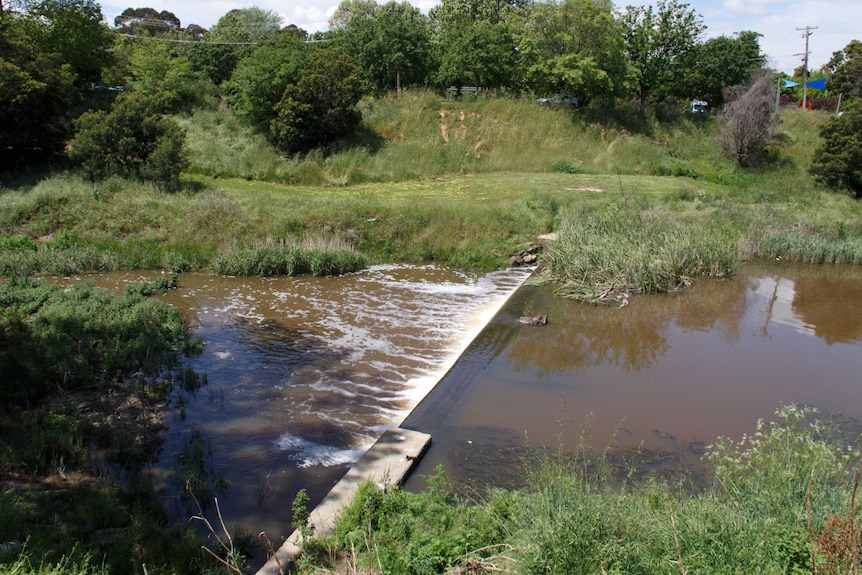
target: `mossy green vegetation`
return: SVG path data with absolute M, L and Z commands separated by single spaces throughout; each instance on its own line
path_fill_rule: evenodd
M 859 557 L 858 501 L 854 501 L 860 453 L 847 447 L 811 409 L 787 405 L 779 407 L 772 422 L 758 422 L 755 432 L 738 441 L 720 437 L 707 451 L 712 487 L 698 492 L 682 483 L 651 479 L 636 482 L 624 481 L 612 474 L 606 451 L 595 450 L 588 438 L 581 437 L 573 453 L 556 452 L 543 455 L 528 465 L 527 487 L 517 491 L 491 490 L 481 496 L 458 497 L 441 472 L 428 480 L 428 490 L 416 494 L 366 483 L 338 520 L 335 537 L 308 545 L 313 555 L 303 561 L 306 574 L 351 565 L 363 573 L 418 574 L 503 572 L 517 574 L 626 573 L 660 574 L 701 573 L 856 573 Z M 325 558 L 338 558 L 327 565 Z

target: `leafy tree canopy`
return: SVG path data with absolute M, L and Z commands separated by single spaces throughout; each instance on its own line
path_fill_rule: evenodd
M 235 9 L 222 16 L 211 29 L 207 39 L 212 41 L 229 42 L 249 42 L 254 43 L 278 34 L 281 27 L 281 18 L 276 12 L 256 7 L 251 7 L 240 9 Z
M 296 83 L 288 85 L 276 107 L 277 116 L 270 125 L 271 136 L 277 147 L 289 153 L 306 152 L 353 132 L 361 120 L 361 115 L 356 106 L 363 93 L 361 69 L 344 49 L 336 45 L 314 50 Z
M 366 73 L 370 85 L 379 92 L 394 89 L 398 86 L 422 85 L 432 70 L 432 47 L 429 21 L 418 9 L 405 1 L 397 4 L 394 0 L 380 6 L 373 0 L 344 0 L 329 21 L 332 28 L 330 37 L 354 57 Z
M 101 13 L 97 5 L 88 0 L 46 0 L 18 3 L 15 11 L 0 11 L 0 126 L 0 170 L 49 157 L 61 151 L 71 132 L 71 119 L 76 106 L 81 102 L 87 83 L 98 79 L 101 66 L 109 60 L 108 46 L 111 42 L 111 33 L 101 22 Z
M 255 7 L 232 10 L 223 16 L 219 20 L 203 37 L 204 42 L 199 45 L 193 45 L 188 51 L 188 56 L 195 70 L 202 72 L 218 86 L 228 80 L 239 62 L 250 55 L 254 50 L 254 44 L 276 37 L 280 33 L 281 18 L 276 12 Z M 300 37 L 303 32 L 294 26 L 292 31 L 296 37 Z
M 738 32 L 735 37 L 721 36 L 710 39 L 703 43 L 693 46 L 686 57 L 687 64 L 681 69 L 685 75 L 685 81 L 679 83 L 677 94 L 683 97 L 702 99 L 719 108 L 726 102 L 726 87 L 744 85 L 762 65 L 766 57 L 761 52 L 759 42 L 760 34 L 750 31 Z
M 862 97 L 862 42 L 853 39 L 845 48 L 834 53 L 831 59 L 824 67 L 824 72 L 833 75 L 828 85 L 831 93 L 844 95 L 848 97 L 858 98 Z
M 308 45 L 296 38 L 288 35 L 280 35 L 255 47 L 252 53 L 240 62 L 223 88 L 226 102 L 235 114 L 246 118 L 258 129 L 263 132 L 268 132 L 269 126 L 276 114 L 274 107 L 280 100 L 287 86 L 297 82 L 308 56 Z
M 202 95 L 205 91 L 202 86 L 201 78 L 194 71 L 190 60 L 183 54 L 176 51 L 177 45 L 165 42 L 135 42 L 129 58 L 128 74 L 131 88 L 144 95 L 157 99 L 165 111 L 176 111 L 185 106 L 189 106 L 200 101 Z
M 551 2 L 536 4 L 519 36 L 519 50 L 525 67 L 528 87 L 534 92 L 545 94 L 557 93 L 575 95 L 582 105 L 596 98 L 608 100 L 623 93 L 628 69 L 623 48 L 621 30 L 610 5 L 602 5 L 591 0 L 565 0 L 559 3 Z
M 87 177 L 94 181 L 116 176 L 131 178 L 153 183 L 169 191 L 179 188 L 179 175 L 189 164 L 184 149 L 185 133 L 175 121 L 160 114 L 160 102 L 150 97 L 132 92 L 124 94 L 117 98 L 110 112 L 99 110 L 85 113 L 77 121 L 78 132 L 70 146 L 70 157 L 79 164 Z
M 487 0 L 443 0 L 441 4 L 432 9 L 429 14 L 435 34 L 439 63 L 436 78 L 439 87 L 472 85 L 483 88 L 515 87 L 517 53 L 515 40 L 510 23 L 515 23 L 515 13 L 522 4 L 515 2 L 494 2 Z
M 142 34 L 150 36 L 161 36 L 165 34 L 182 28 L 180 19 L 171 12 L 165 10 L 159 11 L 149 7 L 142 8 L 127 8 L 114 19 L 114 25 L 120 33 L 137 34 Z
M 111 32 L 102 21 L 102 14 L 99 5 L 91 0 L 42 0 L 27 4 L 27 11 L 18 16 L 27 29 L 29 38 L 37 53 L 53 53 L 60 54 L 63 61 L 69 64 L 80 79 L 86 82 L 97 81 L 102 67 L 108 63 L 109 55 L 106 49 L 114 41 Z
M 635 81 L 639 101 L 660 100 L 672 94 L 677 81 L 681 78 L 687 61 L 686 56 L 695 47 L 701 34 L 705 28 L 700 17 L 686 4 L 673 0 L 659 0 L 655 6 L 628 6 L 622 16 L 623 36 L 627 53 L 635 74 Z

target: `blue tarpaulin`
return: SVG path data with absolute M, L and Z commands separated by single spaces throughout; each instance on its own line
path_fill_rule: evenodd
M 829 78 L 825 77 L 820 79 L 808 82 L 805 85 L 809 87 L 821 90 L 826 90 L 825 86 L 826 82 Z

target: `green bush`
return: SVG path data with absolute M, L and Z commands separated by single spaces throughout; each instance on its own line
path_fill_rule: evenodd
M 79 164 L 85 175 L 93 181 L 119 176 L 152 183 L 170 192 L 179 188 L 179 174 L 190 165 L 184 151 L 185 133 L 174 120 L 161 116 L 157 100 L 128 92 L 117 98 L 110 112 L 99 110 L 85 113 L 77 121 L 77 134 L 71 144 L 70 157 Z
M 823 142 L 816 150 L 810 171 L 816 178 L 831 188 L 850 191 L 857 199 L 862 198 L 862 104 L 856 103 L 846 107 L 841 115 L 833 118 L 821 127 L 820 132 Z
M 0 287 L 0 342 L 0 396 L 5 404 L 18 404 L 42 400 L 53 391 L 100 387 L 139 371 L 152 375 L 177 358 L 176 354 L 187 342 L 187 327 L 179 312 L 162 302 L 131 293 L 120 296 L 87 284 L 75 285 L 66 290 L 56 285 L 8 282 Z
M 360 124 L 361 116 L 357 104 L 362 94 L 362 84 L 361 71 L 346 51 L 339 47 L 328 47 L 314 51 L 296 84 L 289 84 L 275 107 L 277 115 L 270 126 L 273 141 L 277 147 L 289 153 L 306 152 L 332 143 L 336 138 L 348 135 Z

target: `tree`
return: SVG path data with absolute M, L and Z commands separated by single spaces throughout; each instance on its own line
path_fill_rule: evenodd
M 165 42 L 144 42 L 134 44 L 129 58 L 128 75 L 132 89 L 144 95 L 158 99 L 163 111 L 177 111 L 185 106 L 189 106 L 199 100 L 203 91 L 201 78 L 193 71 L 191 62 L 185 56 L 176 53 L 176 45 Z
M 280 35 L 255 47 L 254 51 L 237 65 L 230 78 L 223 87 L 226 102 L 235 114 L 245 118 L 262 133 L 269 133 L 269 128 L 276 115 L 275 107 L 281 99 L 287 86 L 298 82 L 308 56 L 308 45 L 294 37 L 287 35 Z
M 175 121 L 160 114 L 158 101 L 132 92 L 117 97 L 110 112 L 99 110 L 85 113 L 76 122 L 78 130 L 70 145 L 70 158 L 78 163 L 86 176 L 94 181 L 116 176 L 135 179 L 156 184 L 169 191 L 179 188 L 179 174 L 190 165 L 184 151 L 185 132 Z
M 74 107 L 82 101 L 85 82 L 97 78 L 99 69 L 108 59 L 111 34 L 102 23 L 98 6 L 87 0 L 57 0 L 21 3 L 15 12 L 0 12 L 0 127 L 0 168 L 4 169 L 48 157 L 61 151 L 71 132 L 71 119 Z
M 582 105 L 594 99 L 610 100 L 623 93 L 628 66 L 623 49 L 621 30 L 611 11 L 613 7 L 588 0 L 564 0 L 559 4 L 553 1 L 535 5 L 522 30 L 518 43 L 527 82 L 532 91 L 545 94 L 558 93 L 575 95 Z
M 431 70 L 432 50 L 429 21 L 418 9 L 407 2 L 398 3 L 393 0 L 381 6 L 373 0 L 344 0 L 329 22 L 332 30 L 330 37 L 354 57 L 366 73 L 369 83 L 378 93 L 399 87 L 424 84 Z
M 820 132 L 823 142 L 815 151 L 810 171 L 816 178 L 830 188 L 847 190 L 853 194 L 856 199 L 862 198 L 862 103 L 854 102 L 844 108 L 842 115 L 833 117 L 822 126 Z
M 188 56 L 195 69 L 207 75 L 217 86 L 228 80 L 239 62 L 250 55 L 254 50 L 254 45 L 278 36 L 281 24 L 281 17 L 275 12 L 255 7 L 235 9 L 222 16 L 219 20 L 203 38 L 205 42 L 191 46 L 188 52 Z
M 220 18 L 216 24 L 211 28 L 208 39 L 213 41 L 236 42 L 246 42 L 255 43 L 265 39 L 274 37 L 280 32 L 282 18 L 276 12 L 253 6 L 252 7 L 232 10 Z
M 644 7 L 628 6 L 622 17 L 623 37 L 629 59 L 634 70 L 638 99 L 642 104 L 651 99 L 660 100 L 672 93 L 675 84 L 682 76 L 687 54 L 692 50 L 705 27 L 697 14 L 686 4 L 681 4 L 676 0 L 658 0 L 655 11 L 652 6 Z
M 61 54 L 64 62 L 68 63 L 81 80 L 88 82 L 98 81 L 101 68 L 107 64 L 110 56 L 107 50 L 113 40 L 113 35 L 103 21 L 100 6 L 91 0 L 43 0 L 33 4 L 28 13 L 27 21 L 33 24 L 31 36 L 39 52 Z
M 362 95 L 362 85 L 361 70 L 344 49 L 339 46 L 327 46 L 313 51 L 297 82 L 288 86 L 276 107 L 277 116 L 270 125 L 271 136 L 276 146 L 289 153 L 307 152 L 316 147 L 330 143 L 339 137 L 348 135 L 354 131 L 362 117 L 356 106 Z
M 830 93 L 835 94 L 842 94 L 846 97 L 862 98 L 862 42 L 853 39 L 845 48 L 834 53 L 831 60 L 824 67 L 824 72 L 832 75 L 829 85 Z
M 686 79 L 678 84 L 683 88 L 678 95 L 705 100 L 715 107 L 721 107 L 725 102 L 725 88 L 746 84 L 751 77 L 761 67 L 765 57 L 761 53 L 758 39 L 761 35 L 750 30 L 736 33 L 736 37 L 720 36 L 694 46 L 685 58 L 686 64 L 682 69 Z
M 158 37 L 170 32 L 179 30 L 182 28 L 180 19 L 171 12 L 164 10 L 160 12 L 149 7 L 141 8 L 127 8 L 114 19 L 114 25 L 120 33 Z
M 778 117 L 775 111 L 773 87 L 773 75 L 764 74 L 750 84 L 747 90 L 728 104 L 722 115 L 719 136 L 719 143 L 728 155 L 734 159 L 740 167 L 749 167 L 761 159 L 774 136 L 774 130 Z
M 515 87 L 515 75 L 517 55 L 516 44 L 508 19 L 513 19 L 520 4 L 487 0 L 443 0 L 441 4 L 431 10 L 430 17 L 436 36 L 439 64 L 437 75 L 437 84 L 442 87 L 453 85 L 458 88 L 471 84 L 480 88 L 496 88 Z

